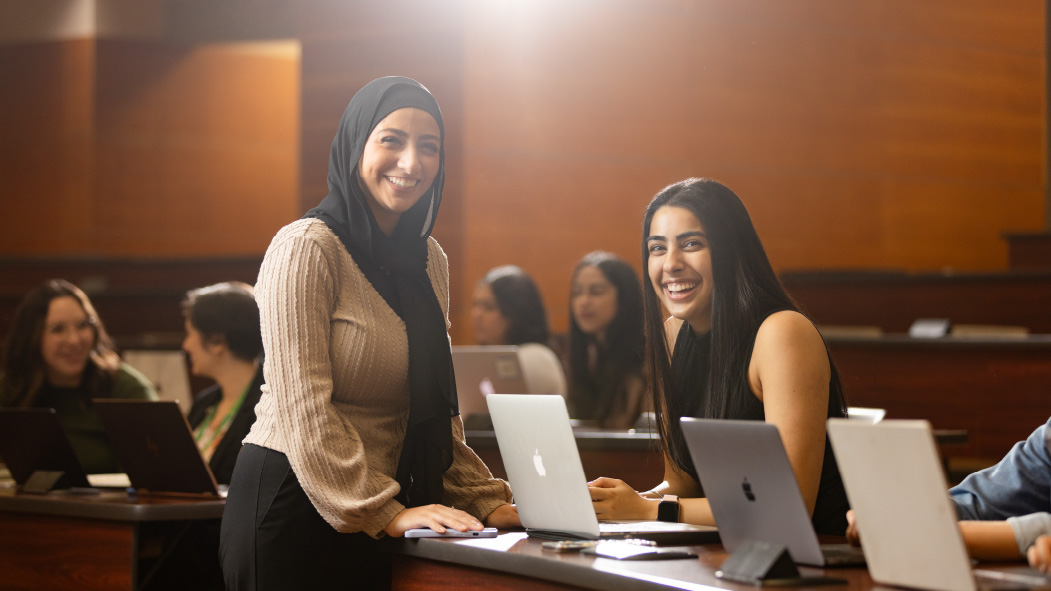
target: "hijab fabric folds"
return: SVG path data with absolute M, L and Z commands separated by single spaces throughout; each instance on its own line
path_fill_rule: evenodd
M 401 488 L 397 499 L 408 507 L 442 502 L 443 474 L 453 460 L 451 418 L 458 414 L 450 349 L 444 315 L 427 274 L 428 241 L 440 204 L 444 179 L 444 125 L 437 102 L 425 87 L 414 80 L 402 77 L 386 77 L 372 81 L 355 94 L 342 115 L 330 152 L 328 182 L 329 192 L 319 205 L 304 216 L 321 219 L 340 240 L 368 280 L 405 324 L 409 350 L 410 409 L 407 429 L 396 476 Z M 358 167 L 368 137 L 379 122 L 400 108 L 418 108 L 431 114 L 438 124 L 442 137 L 438 172 L 431 187 L 418 202 L 401 216 L 392 236 L 388 237 L 379 229 L 359 182 Z

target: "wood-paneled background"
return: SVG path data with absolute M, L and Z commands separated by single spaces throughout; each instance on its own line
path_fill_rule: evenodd
M 777 268 L 875 268 L 993 270 L 1007 266 L 1003 231 L 1041 231 L 1045 226 L 1045 3 L 1037 0 L 1011 2 L 882 0 L 773 2 L 766 0 L 302 0 L 296 47 L 226 43 L 190 44 L 100 39 L 0 44 L 0 256 L 81 255 L 176 258 L 260 254 L 275 230 L 323 197 L 329 145 L 340 113 L 355 90 L 373 77 L 390 74 L 413 76 L 432 89 L 442 106 L 448 131 L 449 177 L 436 235 L 451 256 L 454 342 L 470 343 L 467 312 L 472 285 L 490 266 L 516 262 L 536 275 L 556 330 L 565 330 L 570 269 L 593 248 L 613 250 L 637 265 L 641 210 L 659 188 L 691 175 L 721 179 L 744 199 Z

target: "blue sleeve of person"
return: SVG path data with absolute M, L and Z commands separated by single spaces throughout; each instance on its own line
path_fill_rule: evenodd
M 993 466 L 970 475 L 960 484 L 949 491 L 960 520 L 1000 520 L 1051 511 L 1051 457 L 1047 448 L 1051 443 L 1051 418 L 1049 421 L 1035 430 L 1025 441 L 1017 443 L 1001 461 Z

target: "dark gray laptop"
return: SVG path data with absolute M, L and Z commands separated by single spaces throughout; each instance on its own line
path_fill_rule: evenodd
M 731 552 L 743 542 L 749 540 L 783 544 L 796 563 L 820 566 L 865 564 L 864 556 L 860 549 L 844 544 L 820 545 L 776 425 L 761 421 L 714 420 L 683 418 L 681 424 L 694 464 L 707 496 L 725 548 Z
M 115 452 L 136 491 L 163 494 L 176 494 L 218 496 L 219 490 L 214 477 L 197 448 L 187 421 L 175 401 L 155 401 L 95 399 L 94 403 L 101 420 L 108 432 Z
M 66 435 L 61 427 L 54 410 L 49 408 L 21 408 L 17 409 L 0 409 L 0 455 L 17 484 L 25 486 L 35 472 L 60 472 L 64 474 L 58 482 L 53 484 L 55 488 L 89 487 L 88 479 Z

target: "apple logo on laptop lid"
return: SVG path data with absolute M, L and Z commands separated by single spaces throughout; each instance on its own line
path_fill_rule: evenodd
M 546 470 L 543 463 L 542 457 L 538 449 L 536 449 L 533 458 L 533 462 L 536 470 L 539 475 L 543 477 L 546 476 Z
M 742 485 L 742 489 L 747 499 L 751 502 L 755 502 L 755 495 L 752 489 L 751 485 L 745 477 Z

